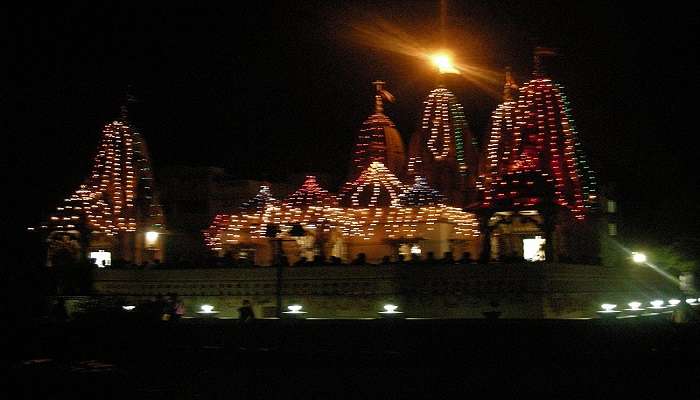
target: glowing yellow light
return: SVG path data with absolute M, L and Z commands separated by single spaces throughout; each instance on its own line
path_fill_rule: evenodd
M 154 245 L 157 241 L 159 236 L 159 232 L 153 231 L 147 231 L 145 235 L 147 244 L 150 245 Z
M 453 73 L 458 74 L 459 72 L 452 63 L 451 57 L 447 54 L 443 53 L 439 53 L 431 56 L 431 60 L 438 69 L 440 73 Z
M 647 258 L 645 254 L 637 252 L 633 252 L 632 255 L 632 260 L 636 263 L 643 263 L 647 261 Z

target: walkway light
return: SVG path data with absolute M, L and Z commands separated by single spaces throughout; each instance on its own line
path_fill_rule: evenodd
M 601 317 L 606 318 L 610 318 L 617 314 L 621 312 L 614 309 L 618 306 L 615 304 L 605 303 L 601 305 L 602 311 L 598 311 L 598 313 Z
M 302 312 L 303 306 L 296 304 L 293 305 L 290 305 L 286 308 L 289 310 L 283 313 L 286 314 L 304 314 L 307 312 L 303 311 Z
M 672 306 L 677 306 L 681 301 L 678 299 L 677 299 L 673 298 L 675 299 L 671 299 L 667 302 Z
M 126 305 L 122 306 L 122 309 L 126 311 L 132 311 L 136 308 L 135 307 L 134 305 Z
M 666 307 L 663 307 L 664 301 L 662 300 L 654 300 L 649 303 L 653 306 L 650 308 L 657 309 L 661 309 Z
M 643 310 L 639 307 L 641 307 L 642 303 L 637 301 L 634 301 L 627 304 L 631 308 L 627 309 L 630 311 L 634 311 Z
M 695 298 L 689 298 L 685 300 L 687 304 L 691 305 L 695 305 L 697 301 Z
M 205 305 L 201 305 L 200 308 L 201 311 L 197 312 L 199 314 L 208 315 L 213 314 L 217 314 L 218 312 L 219 311 L 214 311 L 214 306 L 207 304 L 203 304 Z
M 398 306 L 391 304 L 385 304 L 383 307 L 384 311 L 378 312 L 381 314 L 399 314 L 403 313 L 401 311 L 397 311 L 398 307 Z

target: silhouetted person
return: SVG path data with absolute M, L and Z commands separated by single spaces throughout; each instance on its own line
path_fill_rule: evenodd
M 255 319 L 255 317 L 253 309 L 249 300 L 245 299 L 247 300 L 243 300 L 242 307 L 238 308 L 239 314 L 239 321 L 242 322 L 249 322 Z
M 296 262 L 295 262 L 293 266 L 297 267 L 304 266 L 307 264 L 307 258 L 304 256 L 303 256 Z
M 404 264 L 406 262 L 405 259 L 405 255 L 401 254 L 400 253 L 397 257 L 397 264 Z
M 470 252 L 463 252 L 462 256 L 461 257 L 458 262 L 460 264 L 468 264 L 472 262 L 471 256 Z
M 338 257 L 334 256 L 331 256 L 330 259 L 330 264 L 336 266 L 338 266 L 342 264 L 342 260 Z
M 683 301 L 677 305 L 673 311 L 672 316 L 672 322 L 677 323 L 686 323 L 692 320 L 693 311 L 690 305 Z
M 51 310 L 50 314 L 50 318 L 52 322 L 59 323 L 63 323 L 68 320 L 68 316 L 66 308 L 65 301 L 63 298 L 59 298 L 56 303 Z
M 426 257 L 425 263 L 428 264 L 435 264 L 436 260 L 433 252 L 427 252 Z
M 365 265 L 366 263 L 366 257 L 365 253 L 358 253 L 356 257 L 352 262 L 352 265 Z
M 185 313 L 185 309 L 184 302 L 180 299 L 179 299 L 175 293 L 169 294 L 168 306 L 168 310 L 170 314 L 170 321 L 178 321 Z
M 441 258 L 441 263 L 450 265 L 455 263 L 452 252 L 448 252 L 450 251 L 446 252 L 445 252 L 442 259 Z
M 325 260 L 319 255 L 315 255 L 313 258 L 313 265 L 316 266 L 321 266 L 325 265 Z
M 421 262 L 421 258 L 419 254 L 415 253 L 411 253 L 411 258 L 410 262 L 413 264 L 417 264 Z

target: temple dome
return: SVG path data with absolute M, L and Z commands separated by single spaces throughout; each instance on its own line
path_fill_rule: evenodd
M 399 132 L 392 121 L 383 113 L 383 99 L 394 99 L 383 87 L 383 82 L 374 82 L 378 91 L 375 97 L 375 111 L 363 123 L 355 143 L 352 159 L 352 167 L 350 179 L 355 179 L 374 162 L 379 162 L 383 164 L 396 176 L 403 176 L 406 163 L 406 158 L 404 144 Z
M 307 208 L 313 206 L 319 207 L 326 206 L 335 206 L 336 200 L 328 192 L 319 185 L 315 176 L 309 175 L 298 190 L 288 196 L 283 202 L 288 206 L 296 208 Z
M 339 203 L 345 207 L 367 208 L 372 207 L 379 207 L 398 206 L 399 195 L 404 192 L 405 188 L 398 178 L 385 166 L 379 162 L 373 162 L 369 167 L 362 172 L 358 178 L 353 181 L 346 183 L 338 196 Z
M 268 185 L 262 185 L 258 193 L 253 197 L 247 201 L 242 204 L 239 208 L 240 211 L 247 212 L 258 212 L 263 210 L 270 204 L 271 204 L 277 200 L 272 196 L 270 188 Z
M 424 177 L 418 176 L 415 179 L 415 183 L 406 191 L 399 196 L 399 204 L 403 206 L 433 206 L 442 203 L 444 200 L 444 196 L 438 191 L 430 187 Z

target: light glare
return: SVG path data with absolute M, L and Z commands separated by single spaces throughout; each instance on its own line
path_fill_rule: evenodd
M 438 53 L 430 57 L 434 65 L 436 65 L 440 73 L 454 73 L 456 74 L 460 72 L 455 68 L 453 64 L 450 56 L 444 53 Z
M 645 254 L 638 252 L 633 252 L 632 255 L 632 260 L 636 263 L 645 263 L 647 260 L 647 258 Z

